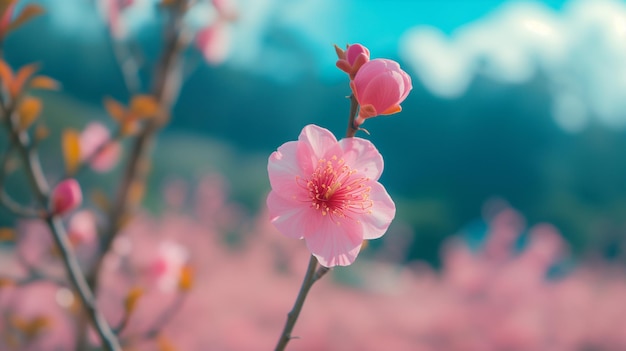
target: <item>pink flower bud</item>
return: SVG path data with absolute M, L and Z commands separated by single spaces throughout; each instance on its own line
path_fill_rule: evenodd
M 354 79 L 356 74 L 363 64 L 364 64 L 370 60 L 370 53 L 368 49 L 364 46 L 360 44 L 354 44 L 352 45 L 348 45 L 346 51 L 344 51 L 335 46 L 339 59 L 337 60 L 336 65 L 338 68 L 350 75 L 350 79 Z
M 401 111 L 400 103 L 403 102 L 412 88 L 411 78 L 407 73 L 402 70 L 397 62 L 386 59 L 374 59 L 363 64 L 350 84 L 354 95 L 360 106 L 359 114 L 355 122 L 357 126 L 363 123 L 365 119 L 381 115 L 387 115 L 396 113 Z
M 62 215 L 80 206 L 82 202 L 82 192 L 79 184 L 75 179 L 72 178 L 61 181 L 53 190 L 51 196 L 51 206 L 52 214 L 57 215 Z

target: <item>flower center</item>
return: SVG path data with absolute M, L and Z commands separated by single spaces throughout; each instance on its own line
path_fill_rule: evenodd
M 373 203 L 369 198 L 371 188 L 366 184 L 371 180 L 366 177 L 360 177 L 357 172 L 346 165 L 344 160 L 334 156 L 329 160 L 320 159 L 314 171 L 310 177 L 306 179 L 297 177 L 298 184 L 307 190 L 308 196 L 311 202 L 311 208 L 318 210 L 324 216 L 328 215 L 333 216 L 351 218 L 351 215 L 366 214 L 370 214 Z

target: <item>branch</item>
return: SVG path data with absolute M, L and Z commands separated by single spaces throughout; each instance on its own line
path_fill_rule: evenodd
M 87 312 L 106 349 L 110 351 L 122 351 L 121 346 L 102 314 L 97 308 L 94 296 L 89 287 L 72 249 L 62 222 L 58 217 L 46 211 L 46 220 L 62 258 L 63 263 L 72 283 L 78 294 Z M 25 131 L 19 132 L 15 126 L 18 116 L 14 109 L 15 105 L 7 106 L 4 100 L 0 99 L 0 111 L 4 117 L 5 127 L 9 132 L 12 145 L 16 148 L 25 167 L 34 194 L 42 208 L 47 208 L 49 201 L 49 186 L 44 175 L 36 148 L 31 148 L 30 138 Z
M 317 264 L 317 259 L 312 254 L 309 263 L 303 282 L 293 307 L 287 316 L 287 320 L 278 342 L 275 348 L 275 351 L 283 351 L 287 345 L 289 341 L 293 338 L 291 334 L 302 308 L 307 295 L 314 282 L 316 281 L 315 276 L 315 271 Z
M 155 70 L 152 94 L 158 102 L 163 111 L 171 111 L 172 105 L 178 92 L 180 80 L 178 73 L 179 58 L 189 39 L 188 35 L 183 32 L 183 17 L 190 4 L 189 0 L 181 0 L 174 5 L 167 7 L 172 17 L 166 29 L 165 36 L 165 44 L 163 54 Z M 130 156 L 109 215 L 108 228 L 104 231 L 102 247 L 103 253 L 107 252 L 112 244 L 115 237 L 122 227 L 123 221 L 134 209 L 130 207 L 128 195 L 133 184 L 138 181 L 145 181 L 146 175 L 142 173 L 142 166 L 149 157 L 150 149 L 153 143 L 154 136 L 166 121 L 166 118 L 153 118 L 147 122 L 144 128 L 134 141 Z M 102 259 L 94 267 L 90 279 L 91 287 L 95 289 Z

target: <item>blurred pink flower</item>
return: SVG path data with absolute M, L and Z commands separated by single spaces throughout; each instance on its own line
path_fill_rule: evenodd
M 236 19 L 237 15 L 237 10 L 235 4 L 233 0 L 212 0 L 212 3 L 218 14 L 220 19 L 230 21 Z
M 404 101 L 412 88 L 411 78 L 407 73 L 402 70 L 397 62 L 386 59 L 375 59 L 365 63 L 359 70 L 354 79 L 350 83 L 353 93 L 357 100 L 360 106 L 359 114 L 356 121 L 357 126 L 362 124 L 365 119 L 381 115 L 387 115 L 396 113 L 401 111 L 400 103 Z
M 217 19 L 217 21 L 199 30 L 196 35 L 195 43 L 197 47 L 201 52 L 208 63 L 216 65 L 222 63 L 226 58 L 230 49 L 230 33 L 228 25 L 225 21 Z
M 368 49 L 364 46 L 360 44 L 351 44 L 353 45 L 348 45 L 345 51 L 342 50 L 337 47 L 335 47 L 339 58 L 336 63 L 336 66 L 343 71 L 349 74 L 350 79 L 354 79 L 355 76 L 361 66 L 370 60 L 370 53 Z
M 11 22 L 14 13 L 15 7 L 16 2 L 13 2 L 6 8 L 4 13 L 0 19 L 0 38 L 5 36 L 7 34 L 7 30 Z
M 81 159 L 84 161 L 90 158 L 90 164 L 93 169 L 98 172 L 106 172 L 112 169 L 116 164 L 119 159 L 121 152 L 121 145 L 117 142 L 110 143 L 109 142 L 110 136 L 109 130 L 102 124 L 98 122 L 92 122 L 84 129 L 80 136 L 80 141 Z M 94 153 L 100 149 L 105 142 L 110 144 L 103 147 L 95 156 Z
M 269 156 L 268 171 L 272 189 L 267 199 L 271 222 L 284 235 L 295 238 L 304 238 L 308 248 L 323 266 L 330 267 L 338 265 L 345 266 L 354 263 L 364 239 L 375 239 L 381 237 L 386 231 L 395 215 L 395 205 L 383 186 L 377 182 L 383 170 L 383 160 L 381 155 L 372 143 L 360 138 L 348 138 L 337 141 L 333 134 L 326 129 L 313 125 L 308 125 L 302 131 L 298 140 L 285 143 Z
M 181 271 L 189 259 L 189 255 L 188 251 L 184 246 L 172 241 L 164 241 L 159 245 L 156 258 L 151 263 L 149 269 L 149 273 L 153 279 L 154 278 L 159 289 L 164 292 L 169 292 L 174 290 L 178 285 Z
M 60 182 L 53 190 L 51 194 L 51 210 L 54 215 L 62 215 L 80 206 L 82 202 L 82 192 L 79 183 L 73 177 Z
M 75 213 L 70 219 L 68 227 L 68 235 L 71 241 L 75 246 L 94 242 L 97 236 L 97 231 L 94 214 L 90 211 L 86 210 L 82 210 Z
M 127 29 L 125 24 L 122 18 L 122 13 L 125 9 L 133 4 L 135 0 L 100 0 L 100 8 L 107 20 L 111 34 L 115 39 L 123 39 L 127 34 Z

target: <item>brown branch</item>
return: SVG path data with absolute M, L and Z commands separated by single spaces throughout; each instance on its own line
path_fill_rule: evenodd
M 357 115 L 358 109 L 358 102 L 353 93 L 349 97 L 351 103 L 349 115 L 349 120 L 347 129 L 346 133 L 346 137 L 353 137 L 357 134 L 356 133 L 360 128 L 356 127 L 355 124 L 355 119 Z
M 71 247 L 64 225 L 58 217 L 46 212 L 46 222 L 52 233 L 53 238 L 62 258 L 63 263 L 72 283 L 78 294 L 84 307 L 101 339 L 107 351 L 121 351 L 121 346 L 102 314 L 97 308 L 95 298 L 88 284 Z M 4 100 L 0 99 L 0 111 L 4 118 L 5 126 L 9 133 L 9 137 L 13 146 L 17 151 L 23 163 L 34 194 L 41 208 L 47 208 L 49 201 L 49 186 L 44 176 L 37 150 L 31 147 L 29 135 L 24 131 L 18 131 L 16 121 L 20 118 L 14 110 L 15 104 L 7 105 Z
M 102 246 L 103 254 L 109 250 L 117 234 L 121 229 L 125 218 L 135 210 L 129 203 L 129 195 L 134 182 L 144 181 L 147 175 L 142 172 L 143 166 L 149 158 L 151 148 L 156 134 L 168 119 L 164 116 L 147 121 L 143 129 L 133 142 L 129 158 L 111 210 L 108 216 L 108 226 L 104 232 Z M 152 94 L 158 102 L 162 111 L 169 112 L 178 93 L 180 83 L 178 73 L 180 56 L 190 37 L 183 30 L 183 17 L 190 3 L 188 0 L 182 0 L 173 5 L 166 8 L 170 11 L 171 19 L 165 33 L 165 44 L 163 53 L 155 69 Z M 102 259 L 95 265 L 90 278 L 90 285 L 95 289 L 97 285 L 97 278 Z
M 307 295 L 315 280 L 314 279 L 317 262 L 315 256 L 311 255 L 308 267 L 302 284 L 292 310 L 288 314 L 286 323 L 274 351 L 283 351 L 291 339 L 294 338 L 291 334 L 302 308 Z

